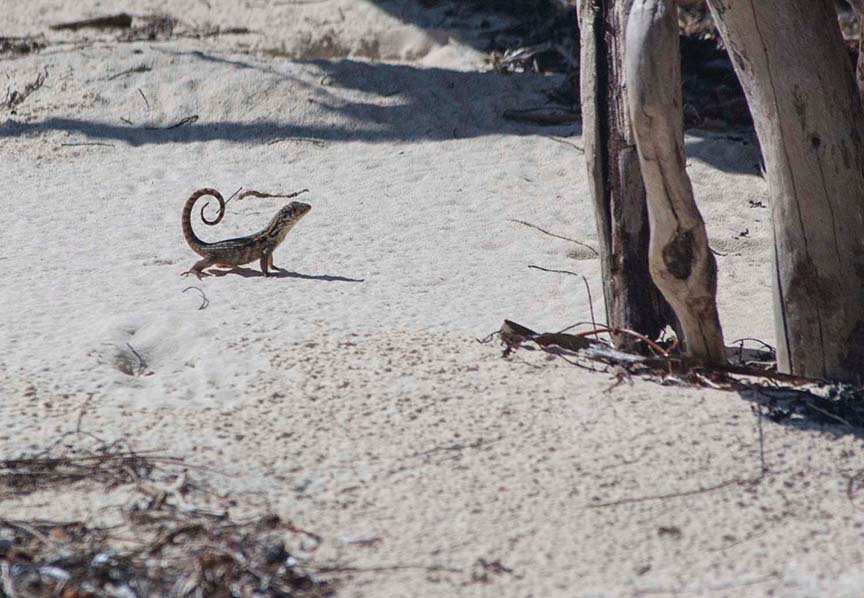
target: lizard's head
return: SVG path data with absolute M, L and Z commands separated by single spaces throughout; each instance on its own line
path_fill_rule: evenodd
M 307 214 L 311 210 L 311 206 L 308 204 L 294 201 L 280 209 L 280 210 L 277 214 L 277 219 L 281 227 L 287 224 L 295 224 Z
M 276 238 L 278 243 L 281 243 L 292 228 L 298 222 L 311 210 L 311 205 L 304 203 L 295 201 L 281 208 L 273 218 L 268 226 L 267 233 L 268 235 Z

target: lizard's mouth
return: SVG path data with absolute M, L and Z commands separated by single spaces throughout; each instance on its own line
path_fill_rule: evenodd
M 296 207 L 298 217 L 301 217 L 308 213 L 311 209 L 311 205 L 304 203 L 299 202 L 295 202 L 295 209 Z

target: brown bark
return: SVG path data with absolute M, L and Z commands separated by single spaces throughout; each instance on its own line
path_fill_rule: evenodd
M 711 12 L 727 47 L 749 103 L 764 156 L 768 184 L 773 205 L 775 317 L 778 345 L 778 365 L 782 372 L 856 382 L 864 377 L 864 113 L 832 3 L 825 0 L 708 0 Z
M 648 266 L 648 249 L 649 233 L 644 189 L 623 90 L 623 34 L 631 0 L 579 0 L 579 17 L 581 36 L 581 99 L 585 153 L 599 239 L 607 319 L 610 326 L 633 329 L 653 339 L 658 337 L 667 324 L 673 323 L 674 317 L 651 279 Z M 632 348 L 633 338 L 616 335 L 614 342 L 618 348 Z
M 700 362 L 719 365 L 726 363 L 724 342 L 716 307 L 717 272 L 715 260 L 709 248 L 704 223 L 694 200 L 692 188 L 685 166 L 677 8 L 673 0 L 634 0 L 626 29 L 625 72 L 628 103 L 646 190 L 651 233 L 649 259 L 652 277 L 674 310 L 682 329 L 685 354 Z

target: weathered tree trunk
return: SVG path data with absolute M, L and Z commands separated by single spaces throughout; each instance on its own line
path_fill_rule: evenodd
M 682 328 L 685 353 L 695 360 L 710 364 L 725 364 L 725 347 L 716 307 L 717 272 L 715 260 L 708 246 L 704 223 L 694 200 L 691 183 L 685 169 L 679 41 L 677 11 L 674 0 L 634 0 L 626 29 L 625 70 L 628 103 L 646 190 L 651 233 L 649 261 L 653 279 L 675 311 Z
M 824 0 L 710 0 L 709 7 L 726 44 L 749 103 L 764 157 L 773 207 L 774 243 L 775 323 L 778 341 L 778 365 L 782 372 L 856 382 L 864 378 L 864 138 L 864 114 L 832 3 Z
M 653 339 L 657 338 L 674 317 L 650 277 L 647 258 L 649 234 L 644 189 L 623 91 L 623 33 L 631 0 L 579 0 L 579 26 L 581 33 L 581 102 L 583 118 L 583 140 L 599 240 L 607 319 L 612 327 L 633 329 Z M 633 337 L 618 335 L 613 340 L 618 348 L 632 348 Z

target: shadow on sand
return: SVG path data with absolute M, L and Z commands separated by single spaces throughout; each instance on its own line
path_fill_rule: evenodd
M 225 141 L 239 143 L 270 143 L 282 139 L 304 139 L 325 142 L 355 141 L 374 142 L 444 140 L 495 135 L 546 135 L 567 136 L 581 134 L 579 125 L 538 126 L 506 120 L 502 115 L 505 109 L 534 108 L 547 102 L 541 93 L 555 87 L 562 77 L 524 73 L 510 75 L 488 72 L 467 72 L 436 68 L 421 68 L 404 64 L 370 63 L 353 60 L 316 60 L 307 62 L 322 72 L 321 80 L 328 83 L 316 86 L 264 63 L 223 58 L 198 51 L 184 52 L 170 51 L 178 56 L 225 65 L 226 70 L 255 69 L 268 77 L 282 79 L 286 93 L 296 93 L 298 86 L 313 87 L 314 95 L 306 100 L 319 111 L 337 116 L 344 124 L 291 123 L 274 114 L 265 119 L 242 119 L 208 122 L 193 115 L 178 115 L 175 122 L 156 128 L 71 117 L 51 117 L 30 122 L 8 120 L 0 125 L 0 137 L 35 135 L 51 131 L 59 131 L 81 135 L 96 141 L 118 141 L 133 145 Z M 339 96 L 337 91 L 346 89 L 377 97 L 369 101 L 351 100 Z M 383 105 L 380 98 L 394 98 Z
M 278 270 L 271 273 L 269 277 L 274 279 L 281 278 L 288 278 L 329 282 L 341 282 L 358 283 L 365 282 L 365 279 L 359 279 L 329 274 L 317 275 L 306 274 L 284 270 Z M 245 278 L 249 278 L 264 277 L 263 272 L 255 269 L 243 267 L 234 267 L 234 268 L 222 270 L 218 269 L 212 269 L 207 272 L 210 275 L 217 277 L 223 277 L 229 275 L 236 275 Z

